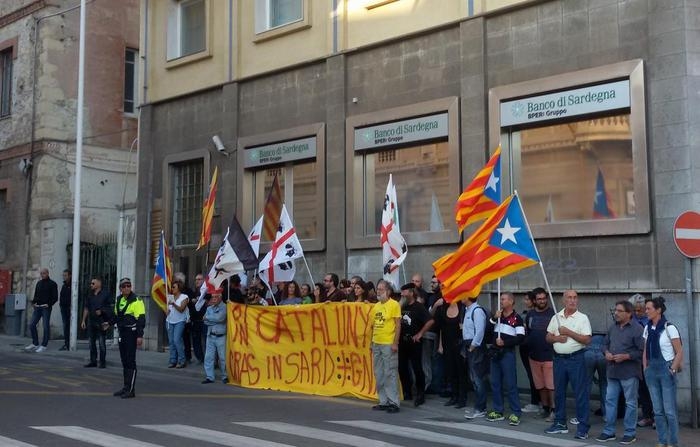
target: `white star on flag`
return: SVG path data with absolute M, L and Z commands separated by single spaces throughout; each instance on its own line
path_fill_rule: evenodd
M 497 186 L 499 181 L 500 181 L 499 177 L 496 177 L 495 172 L 492 172 L 490 176 L 486 186 L 485 189 L 491 189 L 495 192 L 497 192 Z
M 497 228 L 497 230 L 501 235 L 501 240 L 500 244 L 502 245 L 506 240 L 509 240 L 516 244 L 518 243 L 515 237 L 516 233 L 521 230 L 521 227 L 511 227 L 508 218 L 506 220 L 503 228 Z

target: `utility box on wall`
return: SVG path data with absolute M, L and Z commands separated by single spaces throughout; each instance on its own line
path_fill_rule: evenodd
M 7 294 L 5 302 L 5 333 L 8 335 L 14 335 L 16 336 L 20 335 L 23 312 L 26 308 L 26 301 L 27 299 L 26 294 Z

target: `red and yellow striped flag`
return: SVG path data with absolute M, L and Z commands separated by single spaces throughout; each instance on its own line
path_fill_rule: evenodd
M 264 208 L 263 238 L 269 241 L 275 241 L 277 230 L 279 226 L 282 209 L 282 196 L 278 176 L 275 174 Z
M 501 150 L 500 145 L 485 166 L 459 196 L 455 209 L 455 216 L 457 225 L 460 232 L 471 223 L 485 219 L 499 206 L 501 198 L 501 165 L 500 160 Z
M 161 233 L 158 253 L 152 285 L 151 294 L 152 298 L 157 305 L 165 312 L 167 311 L 167 295 L 171 289 L 172 275 L 172 265 L 169 256 L 168 250 L 163 231 Z
M 539 262 L 539 257 L 521 206 L 518 196 L 510 196 L 496 210 L 458 250 L 439 259 L 433 263 L 436 276 L 443 284 L 443 297 L 449 302 L 478 296 L 484 283 L 510 274 Z
M 198 250 L 209 243 L 211 235 L 211 229 L 215 206 L 215 199 L 217 187 L 218 173 L 218 165 L 214 171 L 210 185 L 208 198 L 204 203 L 202 213 L 202 226 L 199 243 L 197 249 Z

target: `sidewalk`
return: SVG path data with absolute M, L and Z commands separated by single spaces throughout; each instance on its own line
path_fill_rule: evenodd
M 491 425 L 483 419 L 472 422 L 466 422 L 463 411 L 444 406 L 445 398 L 441 398 L 436 395 L 428 395 L 425 404 L 414 411 L 411 402 L 404 402 L 406 410 L 424 413 L 420 416 L 440 421 L 459 423 L 478 423 Z M 52 340 L 49 344 L 47 351 L 33 355 L 47 358 L 74 359 L 76 363 L 83 365 L 89 361 L 88 341 L 78 341 L 78 351 L 59 351 L 62 340 Z M 166 374 L 172 374 L 172 370 L 167 368 L 169 358 L 168 353 L 138 350 L 137 355 L 137 362 L 139 369 Z M 688 425 L 689 415 L 681 414 L 681 424 L 680 431 L 681 445 L 688 446 L 700 447 L 700 438 L 698 430 L 694 430 Z M 0 335 L 0 355 L 4 352 L 19 352 L 32 341 L 28 338 L 15 336 Z M 549 424 L 531 414 L 523 413 L 522 423 L 520 427 L 514 428 L 533 433 L 541 433 Z M 177 376 L 191 377 L 193 381 L 201 381 L 204 377 L 203 367 L 197 364 L 196 360 L 186 368 L 178 370 Z M 656 436 L 652 428 L 637 428 L 638 445 L 655 445 Z M 107 368 L 122 368 L 119 358 L 118 347 L 107 344 Z M 602 431 L 603 422 L 601 417 L 592 415 L 590 421 L 592 426 L 588 443 L 604 445 L 604 443 L 597 443 L 594 438 Z M 553 435 L 554 437 L 561 436 L 562 440 L 571 440 L 576 427 L 569 423 L 570 435 Z M 575 413 L 573 400 L 569 398 L 567 411 L 568 417 L 573 417 Z M 591 412 L 598 407 L 597 402 L 591 405 Z M 526 403 L 526 396 L 521 396 L 522 406 Z M 622 427 L 620 419 L 618 426 Z

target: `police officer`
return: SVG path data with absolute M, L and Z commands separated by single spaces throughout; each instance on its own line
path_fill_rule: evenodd
M 112 394 L 116 397 L 120 397 L 124 399 L 135 397 L 136 359 L 136 352 L 137 346 L 142 346 L 145 323 L 145 309 L 143 301 L 133 293 L 131 281 L 128 277 L 119 280 L 120 294 L 115 303 L 115 318 L 119 333 L 119 347 L 121 360 L 123 367 L 124 387 Z

